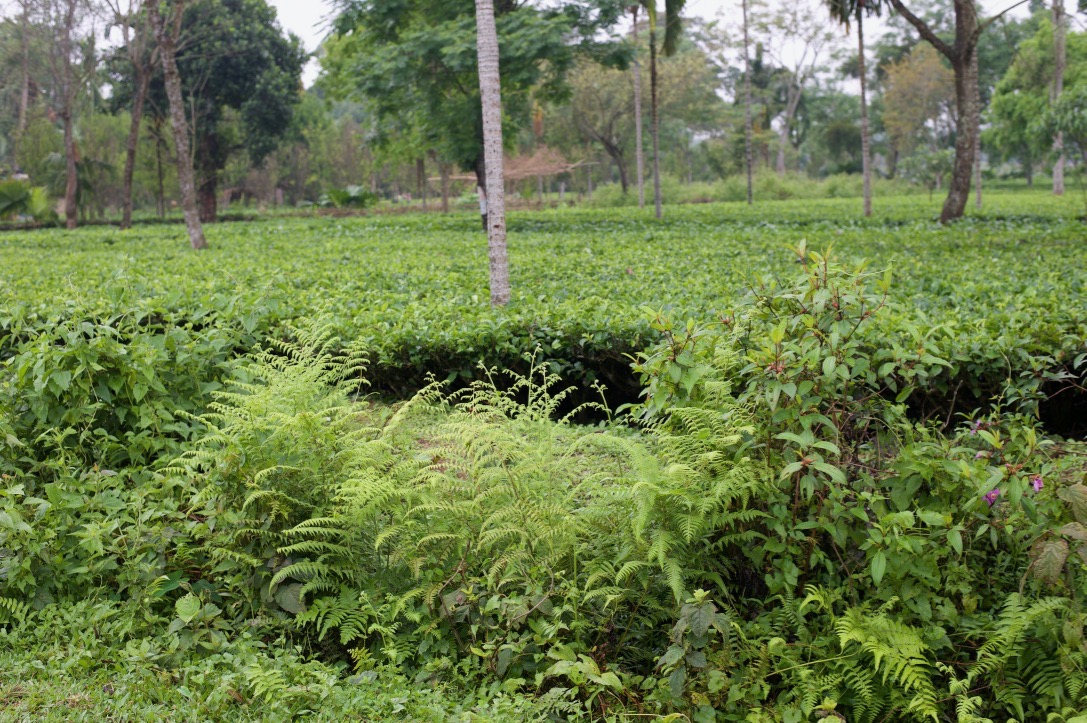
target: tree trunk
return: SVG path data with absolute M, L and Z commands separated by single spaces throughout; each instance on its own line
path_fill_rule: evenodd
M 643 116 L 642 111 L 642 89 L 640 65 L 637 54 L 638 46 L 638 4 L 631 7 L 633 18 L 633 26 L 632 31 L 635 48 L 635 55 L 633 64 L 635 131 L 636 166 L 639 208 L 645 208 L 644 168 Z M 624 193 L 627 186 L 624 182 Z
M 975 52 L 971 49 L 968 57 L 954 64 L 957 108 L 958 114 L 956 125 L 956 148 L 954 164 L 947 198 L 941 213 L 940 222 L 946 223 L 962 217 L 969 197 L 971 181 L 974 171 L 975 158 L 978 142 L 977 108 L 978 94 L 977 86 L 978 82 L 977 64 L 974 60 Z
M 786 170 L 785 163 L 787 146 L 789 142 L 789 127 L 798 107 L 802 91 L 799 85 L 790 85 L 782 128 L 779 133 L 779 148 L 777 158 L 777 172 L 780 178 L 784 178 Z M 799 83 L 798 79 L 794 79 L 794 83 Z
M 591 166 L 586 166 L 587 184 L 587 200 L 591 202 L 593 197 L 593 181 L 592 170 Z
M 180 29 L 184 0 L 177 0 L 168 29 L 156 2 L 147 3 L 147 8 L 159 49 L 164 72 L 164 83 L 168 98 L 177 159 L 179 187 L 181 192 L 183 212 L 192 249 L 207 249 L 207 242 L 204 235 L 198 209 L 192 159 L 184 103 L 181 90 L 181 80 L 176 61 L 176 44 Z
M 872 214 L 872 178 L 867 97 L 866 63 L 863 24 L 864 4 L 858 4 L 857 17 L 861 115 L 862 168 L 863 178 L 863 215 L 869 218 Z
M 954 0 L 955 28 L 955 40 L 950 43 L 941 38 L 932 28 L 903 5 L 902 0 L 890 0 L 891 6 L 916 29 L 923 39 L 927 41 L 951 63 L 954 72 L 957 111 L 955 161 L 948 194 L 939 221 L 946 223 L 962 217 L 968 200 L 977 146 L 979 109 L 978 68 L 975 58 L 978 39 L 983 28 L 979 26 L 975 0 Z
M 479 210 L 481 218 L 481 225 L 483 232 L 489 234 L 488 213 L 487 182 L 487 173 L 485 161 L 485 157 L 482 156 L 477 159 L 476 164 L 475 172 L 477 179 L 477 193 L 479 200 Z
M 75 229 L 77 225 L 77 190 L 78 186 L 77 167 L 77 148 L 74 140 L 73 123 L 70 108 L 63 117 L 64 133 L 64 142 L 66 161 L 65 217 L 67 229 Z
M 199 219 L 201 223 L 214 223 L 217 219 L 218 200 L 217 195 L 217 183 L 215 174 L 213 172 L 202 178 L 197 189 L 199 208 Z
M 659 126 L 659 99 L 658 86 L 659 82 L 658 71 L 656 35 L 656 28 L 652 26 L 650 30 L 651 92 L 651 130 L 653 150 L 654 200 L 656 218 L 661 219 L 663 214 L 660 169 Z
M 160 218 L 165 218 L 164 172 L 162 155 L 164 142 L 163 134 L 163 130 L 160 123 L 156 123 L 157 128 L 155 141 L 156 153 L 157 187 L 157 210 Z
M 780 178 L 784 178 L 786 170 L 785 165 L 785 149 L 788 142 L 788 126 L 785 122 L 779 132 L 779 145 L 776 163 L 776 172 Z
M 499 50 L 493 0 L 476 0 L 477 42 L 479 77 L 482 105 L 487 208 L 486 218 L 488 237 L 491 298 L 492 306 L 502 306 L 510 301 L 510 288 L 504 202 L 503 169 L 502 113 Z
M 1063 92 L 1064 77 L 1066 62 L 1066 24 L 1063 0 L 1053 0 L 1054 46 L 1055 71 L 1052 92 L 1052 99 L 1054 103 L 1058 100 Z M 1065 190 L 1064 172 L 1065 160 L 1063 137 L 1063 132 L 1058 132 L 1054 138 L 1053 148 L 1057 155 L 1052 174 L 1053 186 L 1053 193 L 1059 196 L 1064 194 Z
M 30 80 L 30 64 L 29 35 L 30 31 L 29 18 L 29 0 L 23 0 L 22 7 L 23 7 L 21 41 L 22 83 L 21 87 L 19 112 L 14 139 L 13 157 L 19 159 L 19 146 L 26 128 L 28 115 Z
M 973 84 L 974 92 L 974 102 L 972 123 L 975 135 L 974 163 L 975 167 L 975 198 L 976 208 L 982 208 L 983 199 L 982 178 L 982 143 L 980 126 L 981 122 L 981 106 L 979 60 L 976 51 L 972 57 L 973 72 L 975 80 Z
M 421 199 L 423 212 L 427 210 L 427 184 L 425 162 L 425 158 L 421 156 L 416 159 L 416 165 L 418 192 Z
M 1021 159 L 1021 164 L 1023 168 L 1026 182 L 1028 188 L 1033 188 L 1033 163 L 1031 158 L 1027 158 L 1025 159 Z
M 54 65 L 55 73 L 60 75 L 60 114 L 63 124 L 63 131 L 66 165 L 65 214 L 67 229 L 75 229 L 77 225 L 77 209 L 76 200 L 78 184 L 77 171 L 77 150 L 74 138 L 73 117 L 73 109 L 75 92 L 72 62 L 72 42 L 71 35 L 75 20 L 76 0 L 67 0 L 64 17 L 62 23 L 58 40 L 60 57 L 59 68 Z
M 746 179 L 747 183 L 747 202 L 750 206 L 753 202 L 753 149 L 752 108 L 749 47 L 748 8 L 747 0 L 743 0 L 742 5 L 743 16 L 744 62 L 745 150 Z
M 139 61 L 135 61 L 136 90 L 132 106 L 130 127 L 126 145 L 126 154 L 123 175 L 122 204 L 122 214 L 121 229 L 131 228 L 133 204 L 132 192 L 134 171 L 143 109 L 149 86 L 151 74 L 148 69 L 136 65 Z
M 436 159 L 438 163 L 441 187 L 441 207 L 442 213 L 449 213 L 450 180 L 449 165 Z

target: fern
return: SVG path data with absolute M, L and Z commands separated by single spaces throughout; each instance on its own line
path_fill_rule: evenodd
M 21 624 L 27 621 L 31 611 L 30 605 L 24 602 L 11 598 L 0 596 L 0 623 L 12 623 Z
M 929 658 L 930 650 L 915 629 L 889 616 L 888 605 L 874 615 L 862 608 L 850 608 L 834 625 L 843 650 L 848 650 L 852 643 L 872 657 L 874 671 L 882 673 L 882 682 L 896 684 L 906 693 L 912 693 L 907 709 L 926 718 L 940 719 L 936 702 L 938 697 L 934 679 L 935 669 Z

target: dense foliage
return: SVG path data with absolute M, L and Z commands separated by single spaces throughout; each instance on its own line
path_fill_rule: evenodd
M 776 224 L 755 224 L 744 206 L 692 207 L 663 225 L 631 213 L 573 212 L 515 217 L 514 289 L 534 288 L 501 311 L 485 308 L 481 241 L 472 219 L 290 220 L 221 226 L 213 254 L 183 256 L 180 227 L 5 235 L 0 360 L 0 701 L 18 715 L 59 720 L 188 714 L 217 719 L 366 716 L 420 720 L 510 720 L 676 714 L 706 720 L 1071 720 L 1084 713 L 1083 560 L 1087 550 L 1087 494 L 1082 446 L 1053 436 L 1055 398 L 1081 411 L 1085 319 L 1069 299 L 1083 296 L 1083 226 L 1070 216 L 1077 202 L 1009 195 L 988 215 L 951 229 L 909 220 L 928 202 L 902 199 L 868 223 L 843 222 L 840 202 L 773 206 Z M 377 389 L 411 397 L 392 404 L 370 394 Z M 588 384 L 612 376 L 602 396 Z M 834 242 L 830 257 L 808 248 Z

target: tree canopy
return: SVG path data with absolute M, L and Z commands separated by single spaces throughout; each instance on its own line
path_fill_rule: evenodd
M 482 125 L 476 53 L 474 6 L 472 0 L 350 0 L 336 20 L 336 35 L 326 45 L 324 86 L 336 97 L 364 98 L 383 119 L 394 118 L 415 128 L 448 159 L 464 168 L 475 170 L 482 180 Z M 506 0 L 498 0 L 495 9 L 501 57 L 504 136 L 511 139 L 526 120 L 529 99 L 558 100 L 568 96 L 566 76 L 579 56 L 587 56 L 611 64 L 624 64 L 630 51 L 621 43 L 605 35 L 615 24 L 623 11 L 623 3 L 612 0 L 576 0 L 548 10 Z

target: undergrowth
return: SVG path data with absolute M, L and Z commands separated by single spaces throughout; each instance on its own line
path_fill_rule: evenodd
M 21 345 L 6 364 L 0 391 L 0 706 L 17 718 L 100 719 L 133 708 L 145 717 L 227 719 L 362 718 L 425 720 L 626 719 L 633 716 L 709 721 L 1076 720 L 1087 714 L 1083 604 L 1087 503 L 1082 446 L 1044 435 L 1036 420 L 1041 391 L 1012 375 L 991 401 L 967 415 L 919 421 L 907 404 L 952 364 L 932 342 L 941 331 L 907 321 L 889 338 L 882 320 L 902 317 L 889 274 L 836 263 L 800 245 L 794 278 L 757 279 L 733 307 L 705 320 L 645 307 L 644 322 L 662 341 L 633 360 L 644 391 L 636 405 L 591 427 L 574 424 L 583 411 L 543 356 L 527 357 L 525 376 L 486 368 L 463 389 L 436 380 L 407 402 L 387 407 L 365 397 L 368 348 L 339 340 L 332 327 L 305 327 L 238 362 L 224 352 L 213 382 L 194 383 L 182 358 L 108 344 L 90 346 L 73 326 L 64 344 Z M 168 330 L 203 356 L 231 346 L 246 331 Z M 147 381 L 129 355 L 146 354 L 159 375 Z

